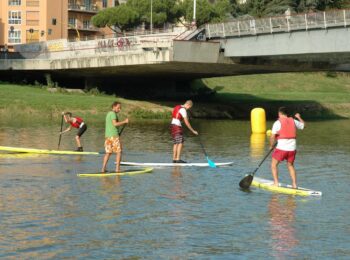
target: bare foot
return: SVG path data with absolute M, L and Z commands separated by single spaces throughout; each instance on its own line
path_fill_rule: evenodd
M 275 181 L 273 185 L 277 187 L 279 186 L 279 185 L 278 181 L 277 184 Z

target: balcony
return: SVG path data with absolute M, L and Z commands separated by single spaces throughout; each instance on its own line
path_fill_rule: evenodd
M 91 25 L 81 25 L 69 24 L 69 25 L 68 29 L 71 30 L 77 30 L 82 31 L 95 32 L 99 31 L 99 28 L 96 27 Z
M 85 13 L 89 13 L 94 14 L 98 12 L 99 10 L 99 8 L 95 5 L 86 6 L 86 5 L 73 4 L 69 4 L 68 7 L 68 11 L 71 11 Z

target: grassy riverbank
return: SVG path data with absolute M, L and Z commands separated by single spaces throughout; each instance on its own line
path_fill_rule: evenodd
M 216 103 L 232 104 L 233 107 L 244 112 L 245 108 L 249 111 L 252 106 L 262 106 L 269 110 L 275 110 L 276 107 L 282 105 L 289 105 L 305 114 L 310 118 L 332 118 L 343 117 L 350 118 L 350 74 L 338 73 L 339 74 L 319 73 L 285 73 L 283 74 L 270 74 L 242 76 L 227 77 L 204 79 L 202 81 L 205 85 L 217 92 L 214 99 Z
M 86 93 L 69 93 L 60 89 L 56 92 L 50 92 L 47 88 L 7 84 L 2 83 L 0 86 L 0 121 L 13 121 L 14 118 L 21 121 L 27 121 L 31 120 L 36 121 L 53 120 L 61 117 L 61 111 L 69 111 L 84 118 L 88 121 L 103 121 L 105 116 L 106 112 L 110 110 L 110 106 L 115 99 L 123 103 L 121 117 L 128 115 L 129 118 L 138 119 L 161 119 L 168 118 L 170 114 L 170 108 L 154 102 L 150 102 L 129 100 L 109 95 L 94 94 Z
M 251 108 L 259 106 L 264 107 L 269 117 L 273 119 L 276 115 L 277 106 L 288 105 L 293 107 L 295 111 L 301 112 L 307 118 L 350 118 L 350 77 L 346 74 L 327 75 L 326 73 L 289 73 L 285 74 L 254 75 L 203 79 L 202 83 L 217 92 L 203 104 L 196 103 L 193 113 L 196 117 L 231 118 L 248 119 Z M 69 93 L 59 88 L 53 93 L 44 87 L 34 86 L 28 86 L 0 83 L 0 122 L 21 121 L 59 120 L 61 111 L 70 111 L 85 118 L 89 122 L 102 122 L 106 113 L 110 108 L 110 104 L 117 99 L 123 103 L 123 109 L 121 115 L 137 120 L 142 119 L 169 119 L 173 102 L 149 101 L 138 101 L 121 98 L 109 95 L 102 95 L 98 93 Z

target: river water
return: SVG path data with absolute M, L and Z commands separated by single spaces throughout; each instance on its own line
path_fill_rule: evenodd
M 307 128 L 299 134 L 296 167 L 300 186 L 323 191 L 323 198 L 309 198 L 289 196 L 252 188 L 250 193 L 240 191 L 237 184 L 244 175 L 253 171 L 268 150 L 266 135 L 251 136 L 249 122 L 235 121 L 199 121 L 197 125 L 210 158 L 215 162 L 234 161 L 234 166 L 216 169 L 206 168 L 158 168 L 151 174 L 132 176 L 93 178 L 80 178 L 75 174 L 100 171 L 102 156 L 73 156 L 0 154 L 0 257 L 11 259 L 85 258 L 116 259 L 187 259 L 191 258 L 218 259 L 350 259 L 350 173 L 350 121 L 309 122 Z M 149 162 L 169 162 L 171 158 L 171 145 L 167 123 L 151 122 L 140 124 L 130 124 L 123 133 L 124 159 L 128 161 Z M 18 128 L 0 126 L 0 145 L 37 148 L 57 148 L 59 125 L 45 126 L 22 126 Z M 91 125 L 83 138 L 84 150 L 103 151 L 103 127 Z M 183 159 L 192 162 L 205 162 L 198 140 L 187 134 Z M 62 149 L 74 149 L 74 132 L 62 137 Z M 260 168 L 256 175 L 271 179 L 268 159 Z M 289 177 L 284 163 L 280 168 L 280 180 L 289 183 Z M 108 168 L 114 169 L 111 160 Z

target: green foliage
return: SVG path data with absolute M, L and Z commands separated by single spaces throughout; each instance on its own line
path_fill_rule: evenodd
M 209 22 L 221 22 L 228 18 L 229 13 L 233 10 L 233 8 L 229 0 L 218 0 L 211 4 L 208 0 L 197 0 L 196 20 L 197 26 L 199 26 Z M 182 9 L 183 15 L 187 21 L 192 21 L 193 17 L 193 0 L 185 0 L 182 4 Z
M 238 17 L 244 15 L 250 15 L 256 17 L 272 16 L 275 15 L 284 14 L 287 9 L 290 9 L 292 13 L 297 13 L 315 11 L 321 11 L 329 9 L 333 9 L 346 8 L 350 7 L 350 2 L 347 0 L 249 0 L 244 4 L 239 4 L 237 0 L 231 0 L 232 9 L 231 13 L 234 17 Z
M 131 113 L 131 117 L 133 118 L 140 119 L 170 119 L 171 117 L 171 113 L 167 111 L 160 111 L 154 112 L 154 111 L 137 108 L 138 109 L 134 109 Z
M 178 0 L 152 0 L 152 14 L 152 18 L 154 26 L 160 26 L 166 23 L 175 23 L 179 20 L 182 15 L 180 4 Z M 151 10 L 151 0 L 129 0 L 126 5 L 127 5 L 135 10 L 139 13 L 141 21 L 147 24 L 150 24 Z
M 224 21 L 231 16 L 236 17 L 244 16 L 263 17 L 284 14 L 287 9 L 294 13 L 341 8 L 350 8 L 350 0 L 248 0 L 243 4 L 238 0 L 197 0 L 196 22 L 198 26 L 211 22 L 220 22 Z M 151 0 L 128 0 L 126 4 L 122 4 L 116 7 L 108 8 L 101 11 L 92 18 L 92 23 L 98 27 L 102 27 L 109 26 L 112 30 L 114 26 L 118 27 L 121 31 L 131 29 L 144 23 L 150 28 L 151 16 Z M 193 19 L 193 0 L 153 0 L 152 13 L 152 19 L 154 27 L 160 27 L 167 23 L 177 23 L 183 17 L 189 24 Z
M 116 7 L 108 8 L 101 11 L 96 15 L 92 19 L 92 23 L 96 26 L 101 28 L 107 26 L 111 28 L 114 26 L 118 27 L 121 31 L 125 30 L 130 29 L 136 26 L 140 23 L 140 16 L 138 12 L 131 7 L 127 5 L 123 4 Z

